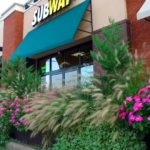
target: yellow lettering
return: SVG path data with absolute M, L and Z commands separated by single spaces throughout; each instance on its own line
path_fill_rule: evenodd
M 65 7 L 65 0 L 59 0 L 57 11 L 61 10 L 60 9 Z
M 49 3 L 49 9 L 50 15 L 51 15 L 57 11 L 58 1 L 59 0 L 50 0 Z
M 70 4 L 71 1 L 70 0 L 66 0 L 66 6 Z

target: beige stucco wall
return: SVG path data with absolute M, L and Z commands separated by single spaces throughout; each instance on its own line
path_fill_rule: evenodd
M 0 47 L 3 47 L 3 32 L 4 22 L 2 21 L 0 21 Z
M 93 27 L 94 31 L 102 28 L 103 27 L 108 25 L 109 23 L 108 19 L 109 17 L 113 18 L 116 22 L 123 20 L 127 18 L 126 3 L 126 1 L 124 0 L 92 0 L 92 9 L 93 23 Z

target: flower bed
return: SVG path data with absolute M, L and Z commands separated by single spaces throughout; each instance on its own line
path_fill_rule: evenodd
M 120 111 L 119 116 L 120 119 L 127 122 L 129 126 L 133 127 L 133 128 L 141 131 L 145 133 L 148 133 L 150 129 L 150 85 L 149 83 L 146 87 L 142 88 L 138 91 L 137 95 L 133 96 L 131 96 L 127 97 L 122 108 L 121 106 L 119 110 Z

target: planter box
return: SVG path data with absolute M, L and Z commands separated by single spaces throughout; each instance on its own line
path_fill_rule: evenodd
M 11 136 L 12 139 L 13 137 L 13 139 L 18 141 L 22 143 L 26 143 L 25 144 L 38 146 L 42 145 L 42 136 L 40 135 L 34 136 L 36 137 L 31 138 L 31 132 L 27 131 L 29 132 L 20 132 L 16 130 L 15 130 Z

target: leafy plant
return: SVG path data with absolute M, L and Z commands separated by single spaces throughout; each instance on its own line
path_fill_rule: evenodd
M 26 61 L 20 58 L 18 58 L 15 60 L 7 62 L 3 61 L 3 66 L 0 71 L 0 79 L 1 77 L 0 83 L 7 88 L 12 89 L 18 97 L 22 98 L 28 94 L 32 92 L 34 92 L 38 89 L 41 82 L 40 80 L 40 76 L 34 71 L 32 67 L 27 67 Z
M 132 55 L 129 51 L 129 47 L 127 43 L 123 40 L 124 36 L 122 30 L 114 21 L 110 19 L 111 26 L 107 27 L 102 30 L 103 38 L 99 38 L 97 35 L 93 36 L 93 41 L 97 49 L 96 51 L 91 51 L 92 58 L 101 66 L 105 73 L 103 76 L 99 77 L 102 82 L 103 82 L 102 86 L 103 93 L 109 95 L 114 95 L 116 98 L 116 94 L 118 95 L 117 98 L 121 99 L 126 97 L 127 94 L 132 95 L 136 94 L 136 93 L 140 87 L 145 85 L 148 79 L 145 68 L 144 67 L 144 62 L 140 59 L 138 59 L 138 56 Z M 114 93 L 114 89 L 116 89 L 115 92 L 117 93 Z M 133 57 L 135 56 L 136 58 Z
M 146 150 L 146 147 L 140 136 L 138 137 L 136 133 L 132 131 L 130 131 L 126 129 L 119 129 L 115 127 L 113 127 L 108 124 L 103 123 L 103 124 L 97 127 L 92 127 L 87 125 L 83 127 L 77 132 L 78 131 L 67 132 L 63 132 L 57 139 L 57 140 L 56 144 L 53 145 L 52 150 L 97 150 Z

